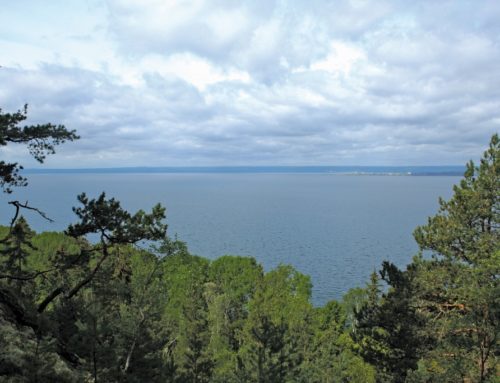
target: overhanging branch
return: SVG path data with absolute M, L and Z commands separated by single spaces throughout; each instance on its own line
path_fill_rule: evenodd
M 29 206 L 27 200 L 24 204 L 16 200 L 14 201 L 10 201 L 7 203 L 15 207 L 16 211 L 14 216 L 11 221 L 10 228 L 11 230 L 14 225 L 19 215 L 20 211 L 20 209 L 24 209 L 31 210 L 36 212 L 43 218 L 50 222 L 54 222 L 51 218 L 47 216 L 44 212 L 39 209 L 35 207 Z

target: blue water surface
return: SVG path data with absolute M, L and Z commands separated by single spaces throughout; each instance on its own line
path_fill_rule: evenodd
M 458 176 L 423 175 L 419 176 L 365 175 L 361 172 L 332 173 L 326 172 L 144 172 L 98 173 L 94 172 L 68 173 L 57 172 L 50 174 L 29 174 L 29 187 L 14 190 L 14 194 L 0 196 L 0 224 L 7 224 L 14 210 L 5 203 L 12 198 L 26 201 L 46 212 L 55 222 L 50 224 L 31 212 L 23 213 L 35 230 L 62 230 L 76 219 L 70 207 L 77 205 L 76 196 L 83 191 L 93 198 L 102 191 L 120 200 L 125 208 L 131 210 L 148 209 L 158 201 L 166 206 L 170 236 L 177 234 L 180 240 L 186 241 L 191 252 L 212 259 L 225 254 L 254 256 L 267 270 L 281 263 L 290 264 L 303 273 L 310 275 L 313 283 L 313 300 L 315 304 L 323 304 L 331 299 L 337 299 L 350 288 L 365 285 L 371 272 L 380 267 L 382 260 L 389 260 L 400 266 L 407 265 L 418 250 L 411 234 L 417 225 L 425 224 L 428 216 L 437 212 L 439 195 L 448 199 L 452 193 L 452 185 L 460 181 Z M 380 174 L 393 174 L 388 170 Z

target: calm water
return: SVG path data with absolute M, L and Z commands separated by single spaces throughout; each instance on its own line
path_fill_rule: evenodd
M 2 195 L 0 204 L 1 224 L 7 224 L 13 212 L 5 202 L 11 199 L 28 200 L 30 204 L 43 210 L 56 222 L 49 224 L 28 211 L 24 213 L 35 230 L 61 230 L 76 219 L 70 208 L 76 204 L 76 195 L 82 192 L 94 197 L 102 191 L 120 200 L 125 208 L 134 211 L 140 208 L 147 209 L 159 201 L 166 207 L 170 235 L 178 234 L 179 239 L 187 242 L 192 253 L 212 258 L 227 254 L 247 255 L 255 257 L 267 270 L 281 263 L 291 264 L 312 278 L 314 303 L 322 304 L 331 299 L 338 298 L 351 287 L 364 285 L 370 273 L 387 259 L 403 267 L 418 250 L 411 235 L 415 227 L 426 222 L 427 217 L 437 211 L 439 195 L 449 199 L 452 193 L 452 186 L 461 178 L 453 176 L 411 176 L 304 174 L 31 174 L 29 187 L 17 190 L 12 196 Z

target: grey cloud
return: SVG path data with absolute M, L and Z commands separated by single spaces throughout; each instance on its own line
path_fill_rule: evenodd
M 110 16 L 109 30 L 129 54 L 148 54 L 152 52 L 167 54 L 178 51 L 191 51 L 206 56 L 223 56 L 247 38 L 261 18 L 267 18 L 272 15 L 275 1 L 257 1 L 244 4 L 232 1 L 215 1 L 203 4 L 178 6 L 172 13 L 160 5 L 161 19 L 152 24 L 152 17 L 158 16 L 158 10 L 151 4 L 142 4 L 131 1 L 122 1 L 108 0 L 107 5 Z M 216 31 L 217 17 L 226 18 L 237 16 L 239 11 L 244 15 L 243 24 L 237 25 L 231 36 L 219 36 Z
M 137 2 L 107 1 L 110 16 L 109 30 L 127 55 L 147 55 L 153 53 L 167 56 L 177 52 L 191 52 L 224 66 L 231 65 L 249 71 L 257 80 L 270 83 L 286 75 L 287 65 L 295 67 L 309 64 L 314 60 L 325 56 L 328 52 L 328 46 L 331 38 L 356 37 L 381 20 L 390 10 L 389 3 L 382 1 L 375 7 L 369 3 L 352 1 L 325 2 L 321 0 L 306 2 L 290 2 L 268 1 L 245 2 L 223 1 L 207 2 L 198 7 L 184 6 L 185 12 L 181 10 L 171 14 L 165 11 L 161 14 L 164 18 L 163 22 L 150 22 L 153 16 L 159 17 L 153 6 L 138 6 Z M 232 18 L 237 27 L 222 35 L 216 32 L 218 22 L 231 22 Z M 227 15 L 217 22 L 217 15 Z
M 162 77 L 157 74 L 148 76 L 145 89 L 138 90 L 103 79 L 100 74 L 86 71 L 62 69 L 46 66 L 37 71 L 9 71 L 1 80 L 10 90 L 9 99 L 16 100 L 27 94 L 34 96 L 24 100 L 30 103 L 34 120 L 64 122 L 69 128 L 76 128 L 82 136 L 82 141 L 71 145 L 71 151 L 62 147 L 55 163 L 73 166 L 97 166 L 105 160 L 108 166 L 155 165 L 207 164 L 242 163 L 322 164 L 356 162 L 363 158 L 368 161 L 385 161 L 408 160 L 431 163 L 448 151 L 449 162 L 461 157 L 461 151 L 472 152 L 471 141 L 481 149 L 498 124 L 494 119 L 498 117 L 497 103 L 478 104 L 459 98 L 453 108 L 428 103 L 417 93 L 396 100 L 373 92 L 364 95 L 364 103 L 354 106 L 351 99 L 339 100 L 339 107 L 312 107 L 303 103 L 300 99 L 287 98 L 279 89 L 248 84 L 241 87 L 249 94 L 251 103 L 233 102 L 234 84 L 220 85 L 211 90 L 219 93 L 218 101 L 208 106 L 195 88 L 181 81 Z M 415 102 L 421 103 L 420 112 L 413 116 L 406 115 Z M 302 87 L 311 86 L 303 75 L 294 80 Z M 49 77 L 55 85 L 53 92 L 44 87 Z M 393 108 L 397 112 L 387 113 L 386 108 Z M 285 110 L 274 114 L 273 110 Z
M 205 5 L 174 27 L 148 26 L 141 9 L 136 5 L 111 1 L 109 28 L 122 48 L 121 55 L 134 62 L 132 56 L 188 52 L 205 58 L 218 68 L 235 67 L 250 71 L 251 81 L 222 80 L 201 90 L 173 75 L 144 71 L 143 85 L 137 87 L 123 84 L 108 73 L 47 64 L 33 70 L 0 68 L 0 104 L 4 110 L 16 110 L 26 102 L 30 103 L 30 120 L 38 122 L 60 122 L 79 131 L 81 141 L 60 148 L 58 155 L 49 160 L 48 166 L 130 166 L 288 164 L 462 164 L 472 156 L 478 157 L 492 134 L 499 131 L 500 121 L 500 27 L 493 21 L 500 16 L 500 7 L 493 2 L 484 2 L 485 8 L 462 2 L 390 2 L 350 1 L 334 2 L 264 2 L 251 5 L 222 1 Z M 357 47 L 364 54 L 348 73 L 311 69 L 311 64 L 328 56 L 332 38 Z M 208 16 L 219 11 L 242 12 L 248 20 L 233 36 L 218 36 Z M 10 153 L 15 159 L 26 161 L 26 153 Z

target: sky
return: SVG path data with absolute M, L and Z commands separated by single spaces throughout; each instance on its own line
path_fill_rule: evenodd
M 222 0 L 74 0 L 0 0 L 0 109 L 11 113 L 29 103 L 28 123 L 57 123 L 76 130 L 82 139 L 58 147 L 57 154 L 48 158 L 44 166 L 52 168 L 146 166 L 320 165 L 461 165 L 482 155 L 492 134 L 500 131 L 500 1 L 314 0 L 275 1 L 271 0 L 236 1 Z M 1 147 L 1 159 L 38 167 L 23 146 Z

